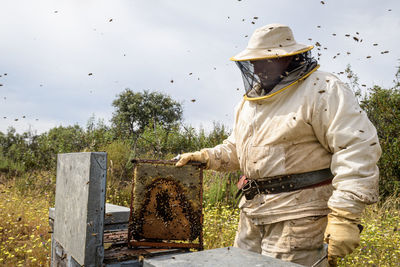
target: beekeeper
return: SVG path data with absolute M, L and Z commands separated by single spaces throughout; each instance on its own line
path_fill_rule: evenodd
M 243 99 L 236 107 L 234 124 L 232 133 L 222 144 L 196 152 L 183 154 L 176 165 L 181 166 L 191 160 L 206 163 L 206 168 L 219 171 L 231 171 L 240 170 L 246 178 L 240 181 L 243 196 L 239 204 L 240 220 L 234 246 L 288 261 L 310 266 L 325 254 L 322 248 L 324 239 L 328 244 L 328 260 L 330 265 L 335 265 L 336 260 L 350 253 L 360 244 L 360 218 L 365 205 L 377 202 L 379 173 L 376 165 L 381 153 L 376 131 L 365 113 L 359 106 L 352 90 L 332 74 L 318 70 L 319 66 L 310 53 L 313 46 L 296 43 L 290 27 L 280 24 L 270 24 L 255 30 L 245 50 L 231 58 L 238 66 L 242 75 L 246 92 Z

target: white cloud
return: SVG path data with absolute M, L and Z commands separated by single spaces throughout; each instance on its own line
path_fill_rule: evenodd
M 184 116 L 187 123 L 197 126 L 211 127 L 213 121 L 221 121 L 230 126 L 233 120 L 233 107 L 241 98 L 244 90 L 236 91 L 237 86 L 242 88 L 240 73 L 228 58 L 244 49 L 252 32 L 258 27 L 271 22 L 281 22 L 291 26 L 297 41 L 309 44 L 318 41 L 329 48 L 323 54 L 320 62 L 323 70 L 340 72 L 349 62 L 364 84 L 390 86 L 400 57 L 397 47 L 400 37 L 400 32 L 396 30 L 400 25 L 400 3 L 396 1 L 326 1 L 324 6 L 318 1 L 227 1 L 124 1 L 10 1 L 3 1 L 0 11 L 0 75 L 6 71 L 8 75 L 0 78 L 0 119 L 4 116 L 15 118 L 29 115 L 30 121 L 1 120 L 0 131 L 6 131 L 7 127 L 14 126 L 21 131 L 26 130 L 29 125 L 41 132 L 58 125 L 71 125 L 77 122 L 83 126 L 92 114 L 110 120 L 113 109 L 110 104 L 117 94 L 128 87 L 135 91 L 147 89 L 161 91 L 184 103 Z M 354 35 L 358 32 L 364 42 L 359 43 L 343 35 L 347 33 Z M 382 50 L 390 50 L 389 54 L 380 55 Z M 377 47 L 372 46 L 373 42 L 380 43 Z M 342 54 L 333 59 L 338 52 Z

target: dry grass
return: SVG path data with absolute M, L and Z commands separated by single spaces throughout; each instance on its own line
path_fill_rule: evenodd
M 49 233 L 50 229 L 48 221 L 48 212 L 50 196 L 45 194 L 36 196 L 27 194 L 23 195 L 17 190 L 9 185 L 0 185 L 0 266 L 48 266 L 49 262 L 49 253 L 51 245 L 51 238 Z
M 352 254 L 339 261 L 339 266 L 400 266 L 400 199 L 392 197 L 388 199 L 380 207 L 376 204 L 367 207 L 362 218 L 362 222 L 364 229 L 361 235 L 360 247 L 355 250 Z M 205 221 L 204 225 L 205 245 L 206 249 L 231 246 L 235 236 L 239 213 L 237 209 L 233 209 L 228 206 L 222 206 L 218 207 L 205 207 Z
M 229 206 L 220 205 L 214 206 L 208 205 L 203 209 L 204 215 L 203 233 L 204 237 L 204 245 L 205 249 L 210 249 L 215 248 L 232 246 L 236 232 L 239 216 L 239 209 L 234 209 Z
M 362 222 L 364 229 L 361 235 L 361 240 L 359 248 L 340 262 L 340 266 L 400 266 L 400 210 L 400 198 L 390 197 L 380 207 L 376 204 L 367 207 L 362 218 Z
M 50 238 L 48 222 L 48 208 L 53 205 L 54 199 L 52 183 L 44 190 L 44 186 L 40 186 L 41 183 L 47 184 L 55 179 L 51 175 L 39 174 L 27 184 L 18 179 L 0 184 L 0 266 L 48 266 L 50 254 Z M 400 266 L 400 199 L 390 198 L 380 206 L 374 205 L 367 207 L 363 219 L 364 230 L 361 236 L 361 245 L 355 252 L 341 261 L 339 266 Z M 208 249 L 228 246 L 232 246 L 237 227 L 239 211 L 230 205 L 216 204 L 204 207 L 204 238 L 205 248 Z M 110 183 L 108 187 L 109 192 L 107 200 L 116 204 L 126 204 L 128 193 L 119 186 L 114 186 Z

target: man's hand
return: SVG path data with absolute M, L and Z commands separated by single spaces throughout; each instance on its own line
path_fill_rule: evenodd
M 207 152 L 205 151 L 207 150 L 203 150 L 199 151 L 191 153 L 185 153 L 181 155 L 179 160 L 176 164 L 175 166 L 179 167 L 183 166 L 189 162 L 190 161 L 196 161 L 207 164 L 206 165 L 206 169 L 209 165 L 209 157 Z
M 360 220 L 360 216 L 358 215 L 349 213 L 349 212 L 336 209 L 332 209 L 332 212 L 328 216 L 328 224 L 325 233 L 325 242 L 328 243 L 328 260 L 329 266 L 336 266 L 336 262 L 338 258 L 341 258 L 353 252 L 355 248 L 359 246 L 360 238 L 360 230 L 359 226 Z

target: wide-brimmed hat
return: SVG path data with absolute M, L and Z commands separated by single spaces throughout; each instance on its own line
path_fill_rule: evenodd
M 289 56 L 305 52 L 312 49 L 313 45 L 306 45 L 297 43 L 294 38 L 292 31 L 288 26 L 280 24 L 269 24 L 255 30 L 249 41 L 247 48 L 238 54 L 230 58 L 230 60 L 235 61 L 256 60 Z

